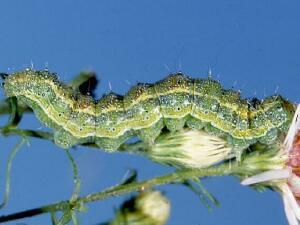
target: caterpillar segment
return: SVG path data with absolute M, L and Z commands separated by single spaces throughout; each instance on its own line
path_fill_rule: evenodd
M 160 103 L 159 99 L 157 97 L 156 92 L 153 85 L 149 84 L 137 84 L 136 86 L 132 87 L 129 91 L 124 97 L 123 103 L 124 101 L 125 120 L 126 126 L 130 128 L 133 132 L 133 134 L 137 136 L 142 140 L 149 143 L 153 143 L 156 138 L 160 133 L 164 126 L 161 112 Z
M 211 78 L 203 79 L 193 79 L 180 73 L 171 75 L 153 84 L 144 84 L 140 83 L 134 86 L 123 96 L 113 93 L 106 94 L 97 101 L 92 98 L 73 91 L 71 88 L 59 82 L 56 75 L 47 71 L 37 71 L 29 70 L 12 74 L 5 79 L 4 88 L 7 96 L 15 96 L 32 108 L 39 119 L 46 125 L 54 130 L 55 143 L 61 147 L 67 149 L 77 144 L 91 142 L 95 143 L 101 148 L 107 151 L 116 151 L 122 143 L 135 136 L 148 143 L 153 143 L 164 127 L 173 132 L 181 129 L 185 126 L 195 129 L 203 129 L 208 132 L 226 139 L 235 153 L 240 153 L 250 145 L 259 142 L 266 144 L 274 143 L 279 135 L 286 133 L 292 119 L 296 107 L 279 95 L 269 97 L 261 101 L 256 99 L 242 99 L 238 91 L 223 89 L 219 82 Z
M 97 102 L 96 107 L 96 144 L 101 148 L 111 151 L 116 150 L 124 142 L 132 136 L 131 131 L 127 128 L 125 119 L 124 114 L 125 116 L 123 101 L 123 97 L 114 93 L 110 93 L 105 95 Z

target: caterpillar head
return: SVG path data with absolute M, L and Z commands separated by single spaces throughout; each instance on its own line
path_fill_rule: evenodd
M 267 116 L 269 116 L 270 119 L 272 124 L 280 128 L 279 129 L 279 130 L 284 132 L 285 133 L 288 129 L 293 118 L 295 111 L 295 105 L 286 99 L 279 95 L 275 95 L 267 98 L 263 101 L 263 107 Z

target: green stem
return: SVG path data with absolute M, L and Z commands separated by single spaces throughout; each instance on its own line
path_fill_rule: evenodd
M 12 111 L 10 101 L 9 103 L 8 99 L 7 99 L 0 101 L 0 115 L 8 114 L 12 113 L 10 112 Z M 18 109 L 19 113 L 30 112 L 32 112 L 32 109 L 31 109 L 27 106 L 24 104 L 20 102 L 18 104 Z
M 3 136 L 15 135 L 19 135 L 25 137 L 34 137 L 43 139 L 48 140 L 53 142 L 54 141 L 53 134 L 49 132 L 39 131 L 23 129 L 20 129 L 13 126 L 7 126 L 9 127 L 4 127 L 0 128 L 0 134 L 5 135 Z
M 0 209 L 4 207 L 7 204 L 10 192 L 10 182 L 12 162 L 15 157 L 17 153 L 21 148 L 25 142 L 25 138 L 22 138 L 20 142 L 15 146 L 9 156 L 8 163 L 7 161 L 6 173 L 5 190 L 4 195 L 4 199 L 2 203 L 0 205 Z
M 63 201 L 53 204 L 47 205 L 37 208 L 16 213 L 9 215 L 5 215 L 0 217 L 0 223 L 19 219 L 27 217 L 35 216 L 40 214 L 59 211 L 63 211 L 71 208 L 79 203 L 85 203 L 102 200 L 110 197 L 117 196 L 132 192 L 139 191 L 157 186 L 162 185 L 173 183 L 180 183 L 188 179 L 194 178 L 214 176 L 223 176 L 235 174 L 238 170 L 239 166 L 235 161 L 234 163 L 227 163 L 214 167 L 198 169 L 190 169 L 177 171 L 166 175 L 156 177 L 148 180 L 126 184 L 116 186 L 97 193 L 87 195 L 87 196 L 79 198 L 75 201 Z
M 75 186 L 71 199 L 71 201 L 77 199 L 79 195 L 81 186 L 81 181 L 78 174 L 78 170 L 75 160 L 71 154 L 69 150 L 67 150 L 65 151 L 71 163 L 73 172 L 73 178 Z

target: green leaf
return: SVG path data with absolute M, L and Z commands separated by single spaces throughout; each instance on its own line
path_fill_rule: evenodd
M 184 182 L 182 183 L 186 186 L 197 195 L 198 195 L 201 201 L 208 209 L 208 210 L 212 210 L 212 204 L 216 206 L 219 206 L 220 204 L 218 200 L 204 187 L 200 179 L 196 178 L 192 180 L 191 179 L 187 180 Z

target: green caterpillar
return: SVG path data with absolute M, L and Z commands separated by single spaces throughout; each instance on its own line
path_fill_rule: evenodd
M 61 147 L 67 149 L 77 144 L 90 142 L 95 143 L 101 148 L 108 151 L 113 151 L 118 149 L 120 145 L 133 136 L 138 136 L 142 141 L 153 143 L 165 126 L 171 132 L 179 130 L 186 126 L 195 129 L 203 129 L 208 132 L 227 139 L 230 146 L 235 150 L 240 151 L 257 142 L 268 144 L 273 143 L 280 134 L 286 133 L 292 119 L 295 109 L 294 105 L 278 95 L 269 97 L 261 101 L 254 99 L 241 99 L 239 92 L 231 90 L 224 90 L 218 82 L 210 78 L 204 79 L 193 79 L 180 73 L 171 75 L 153 84 L 138 84 L 134 86 L 123 96 L 112 93 L 106 94 L 100 100 L 95 100 L 91 97 L 76 93 L 69 87 L 59 82 L 56 75 L 47 71 L 37 71 L 29 70 L 11 74 L 5 79 L 4 88 L 7 96 L 15 96 L 33 109 L 37 117 L 45 124 L 54 130 L 55 143 Z

